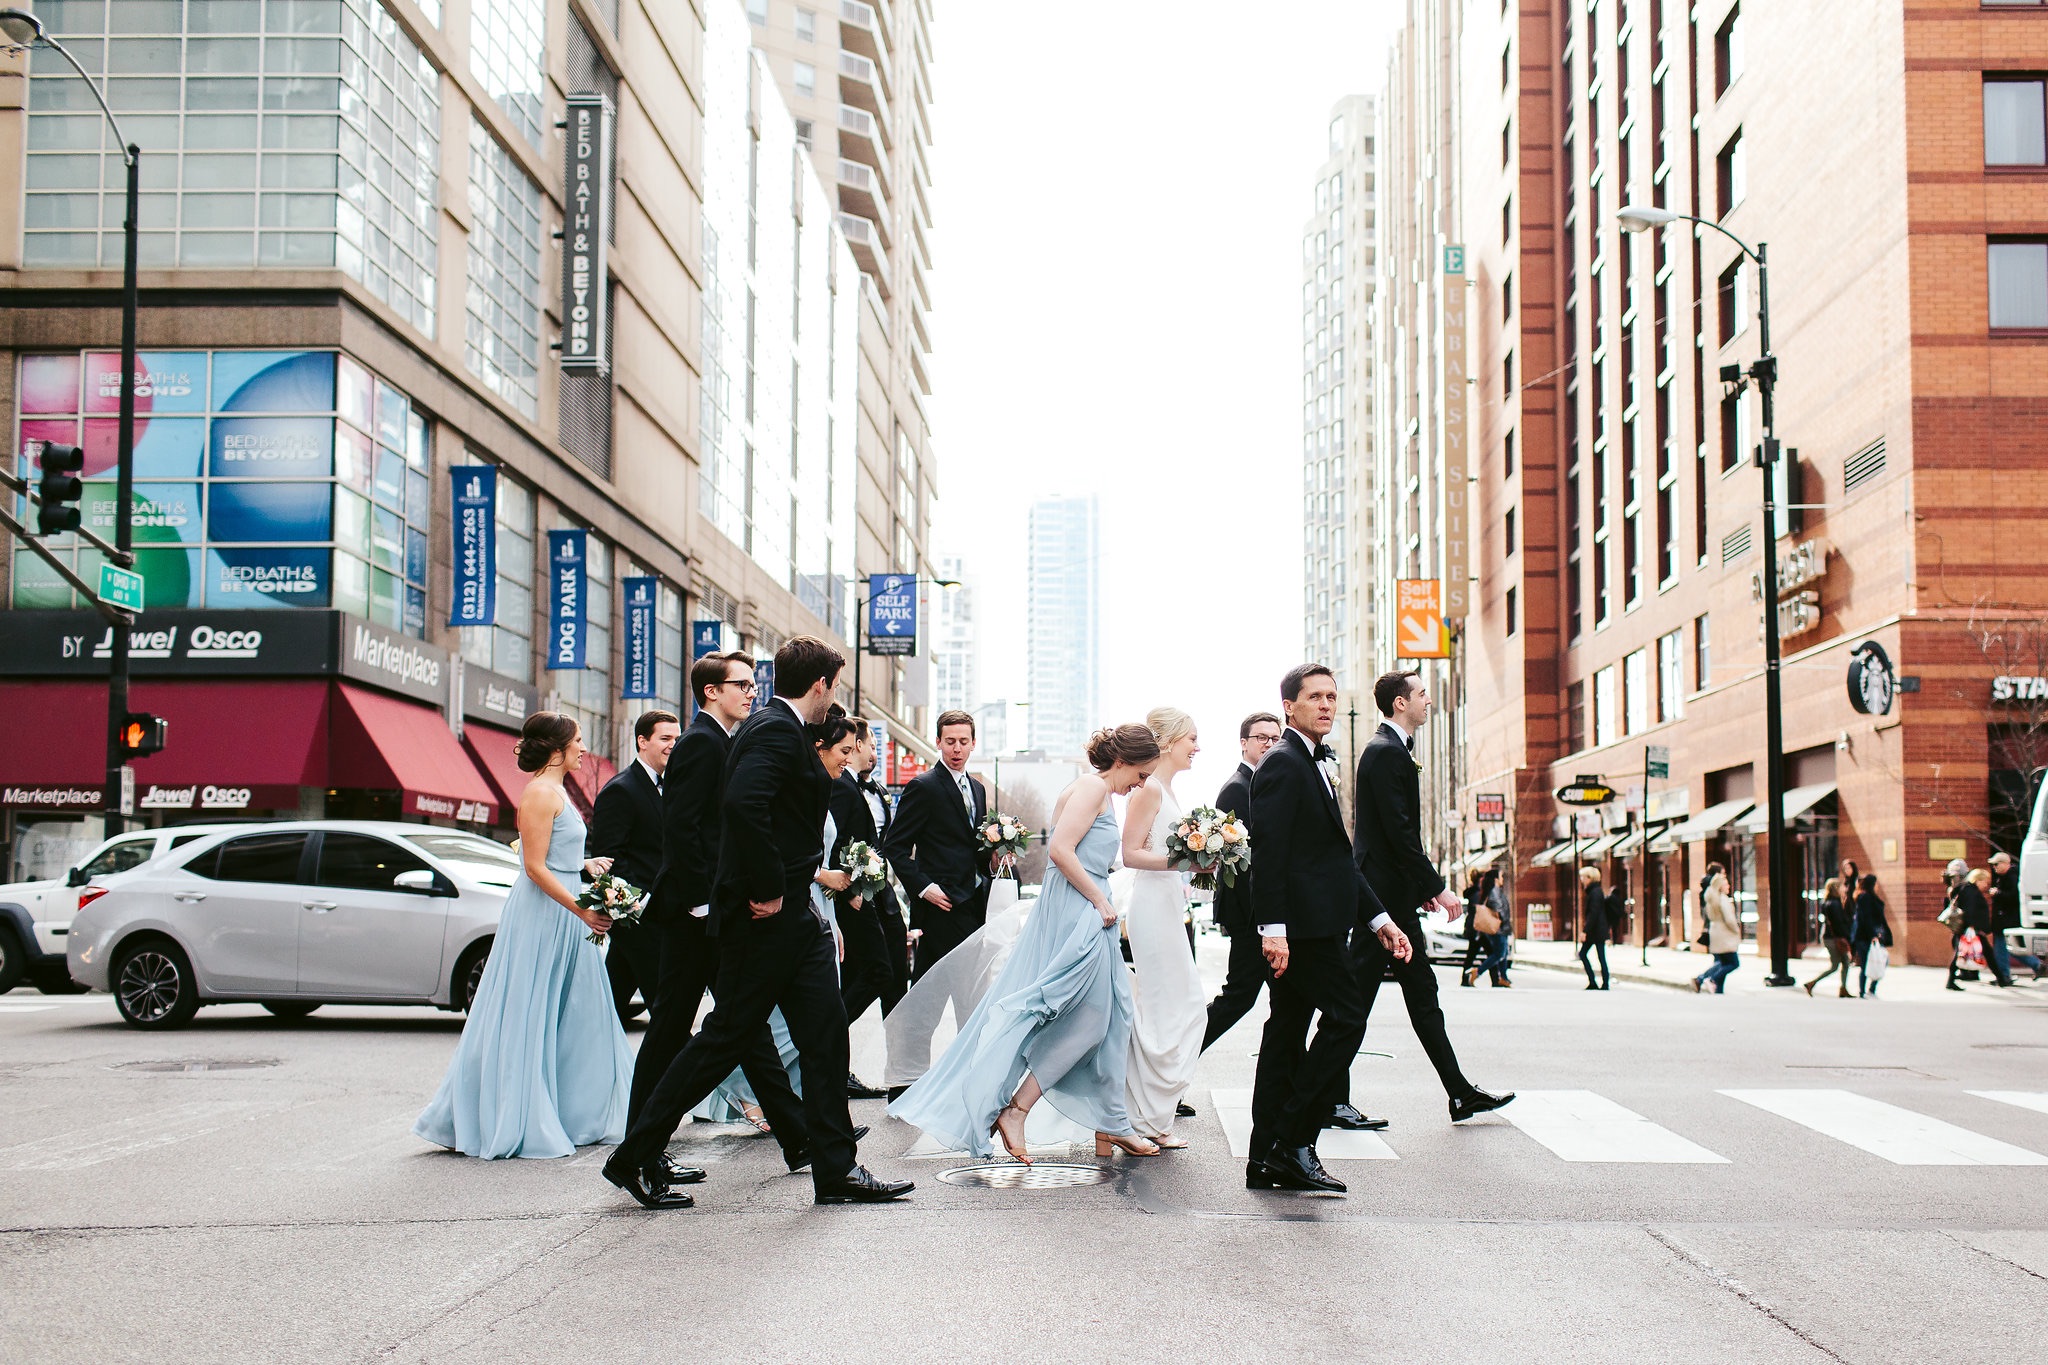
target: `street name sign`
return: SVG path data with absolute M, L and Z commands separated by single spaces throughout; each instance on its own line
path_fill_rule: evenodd
M 100 566 L 99 599 L 108 605 L 138 612 L 144 607 L 144 580 L 141 573 L 104 561 Z

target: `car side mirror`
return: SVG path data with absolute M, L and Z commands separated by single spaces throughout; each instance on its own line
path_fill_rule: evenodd
M 458 895 L 457 889 L 444 877 L 429 869 L 414 869 L 397 874 L 393 881 L 396 889 L 415 892 L 435 897 L 452 898 Z
M 68 888 L 82 888 L 88 884 L 89 878 L 82 867 L 72 867 L 66 873 L 65 884 Z

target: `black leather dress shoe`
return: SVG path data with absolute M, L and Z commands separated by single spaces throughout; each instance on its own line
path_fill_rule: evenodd
M 889 1092 L 883 1088 L 870 1085 L 849 1071 L 847 1083 L 847 1095 L 849 1099 L 866 1099 L 884 1098 Z
M 904 1085 L 887 1087 L 886 1098 L 892 1103 L 903 1095 L 910 1086 Z
M 663 1177 L 668 1185 L 675 1186 L 699 1183 L 706 1179 L 707 1173 L 704 1169 L 677 1163 L 668 1153 L 663 1153 L 659 1161 L 658 1174 Z
M 1245 1170 L 1245 1189 L 1250 1190 L 1271 1190 L 1279 1187 L 1275 1178 L 1262 1161 L 1248 1159 Z
M 1334 1107 L 1330 1116 L 1322 1126 L 1326 1129 L 1334 1129 L 1352 1131 L 1378 1131 L 1389 1127 L 1389 1121 L 1383 1118 L 1377 1119 L 1367 1117 L 1350 1104 L 1340 1104 Z
M 1313 1145 L 1290 1149 L 1276 1148 L 1266 1159 L 1264 1167 L 1275 1188 L 1343 1194 L 1348 1192 L 1348 1187 L 1323 1167 Z
M 1176 1117 L 1197 1117 L 1197 1111 L 1190 1105 L 1183 1101 L 1176 1104 Z
M 811 1164 L 811 1150 L 807 1145 L 793 1154 L 787 1154 L 785 1158 L 790 1172 L 798 1171 Z M 857 1143 L 869 1134 L 870 1128 L 866 1125 L 856 1125 L 852 1131 L 853 1140 Z
M 1474 1087 L 1464 1096 L 1454 1097 L 1449 1102 L 1450 1120 L 1455 1123 L 1503 1107 L 1515 1098 L 1514 1091 L 1501 1095 L 1494 1095 Z
M 814 1203 L 819 1205 L 888 1202 L 907 1196 L 916 1186 L 910 1180 L 886 1181 L 878 1179 L 857 1163 L 845 1175 L 834 1181 L 820 1183 L 815 1187 Z
M 691 1208 L 695 1202 L 689 1194 L 672 1189 L 656 1175 L 643 1168 L 622 1162 L 617 1151 L 602 1167 L 602 1175 L 611 1183 L 627 1192 L 642 1206 L 649 1209 Z

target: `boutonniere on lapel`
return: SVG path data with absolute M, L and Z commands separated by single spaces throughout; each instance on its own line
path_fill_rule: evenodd
M 1336 757 L 1333 755 L 1317 760 L 1317 765 L 1322 775 L 1329 784 L 1333 793 L 1341 789 L 1342 776 L 1340 763 Z
M 1423 771 L 1423 764 L 1411 754 L 1411 759 L 1418 774 Z

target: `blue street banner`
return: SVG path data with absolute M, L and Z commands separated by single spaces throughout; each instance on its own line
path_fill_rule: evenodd
M 549 634 L 546 666 L 547 670 L 585 669 L 586 630 L 585 625 L 587 531 L 579 529 L 549 531 Z
M 495 620 L 495 492 L 498 470 L 493 466 L 457 466 L 450 469 L 453 493 L 453 588 L 449 626 L 490 625 Z
M 911 655 L 916 653 L 918 578 L 914 575 L 877 574 L 870 576 L 867 652 L 873 655 Z
M 655 675 L 655 617 L 658 580 L 652 576 L 624 578 L 620 579 L 624 600 L 623 677 L 622 699 L 650 699 L 656 696 Z
M 699 619 L 692 622 L 691 631 L 691 655 L 692 661 L 710 654 L 731 651 L 727 641 L 728 624 L 720 619 Z
M 775 675 L 775 669 L 772 657 L 757 660 L 754 670 L 756 689 L 751 711 L 758 711 L 768 704 L 773 695 Z

